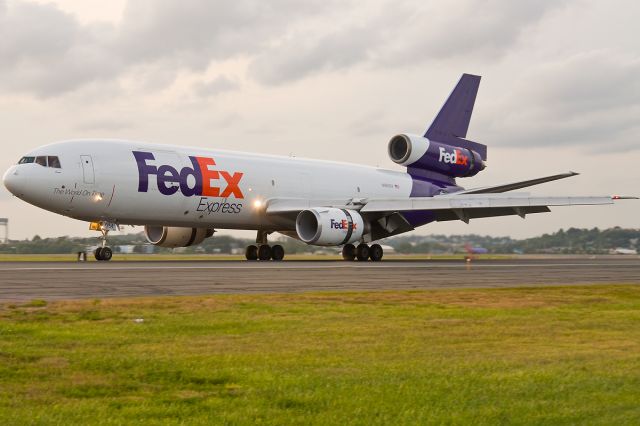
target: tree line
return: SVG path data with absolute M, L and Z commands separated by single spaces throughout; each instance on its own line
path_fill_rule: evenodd
M 640 229 L 625 229 L 616 227 L 602 230 L 597 228 L 587 229 L 570 228 L 566 230 L 562 229 L 554 233 L 526 239 L 513 239 L 509 237 L 494 237 L 471 234 L 467 235 L 413 235 L 393 237 L 379 242 L 394 248 L 397 253 L 449 253 L 464 252 L 468 246 L 485 248 L 489 253 L 529 253 L 604 254 L 616 248 L 640 249 Z M 61 254 L 88 251 L 100 243 L 99 238 L 93 237 L 86 238 L 70 237 L 42 238 L 36 234 L 32 239 L 12 240 L 0 247 L 0 253 L 31 254 Z M 197 246 L 176 250 L 186 253 L 217 253 L 224 254 L 242 252 L 247 245 L 253 243 L 253 240 L 237 238 L 227 235 L 216 235 Z M 139 253 L 169 253 L 175 250 L 158 247 L 151 247 L 142 233 L 109 236 L 109 243 L 116 253 L 123 247 Z M 324 251 L 337 252 L 336 248 L 326 248 L 310 246 L 291 238 L 280 236 L 269 239 L 274 243 L 283 244 L 287 253 L 298 253 Z

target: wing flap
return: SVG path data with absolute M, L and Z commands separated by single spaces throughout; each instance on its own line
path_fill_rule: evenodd
M 536 206 L 534 207 L 522 207 L 517 209 L 504 207 L 484 208 L 479 208 L 459 210 L 439 210 L 435 211 L 435 215 L 436 221 L 441 221 L 462 220 L 466 222 L 472 219 L 503 216 L 518 215 L 524 218 L 526 215 L 530 214 L 550 212 L 549 208 L 545 206 Z

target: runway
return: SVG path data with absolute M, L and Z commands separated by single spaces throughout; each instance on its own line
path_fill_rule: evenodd
M 640 284 L 640 263 L 638 259 L 615 258 L 575 259 L 492 260 L 477 260 L 472 262 L 435 260 L 366 262 L 320 261 L 259 262 L 226 261 L 114 262 L 108 263 L 12 262 L 0 263 L 0 301 L 22 301 L 36 299 L 54 300 L 69 299 L 172 295 L 194 295 L 236 293 L 263 293 L 317 291 L 346 291 L 453 288 L 478 288 L 611 283 Z

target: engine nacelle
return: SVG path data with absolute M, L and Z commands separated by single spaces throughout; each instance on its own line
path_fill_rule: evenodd
M 175 248 L 178 247 L 186 247 L 199 244 L 206 238 L 213 236 L 214 230 L 207 228 L 193 228 L 175 227 L 153 226 L 146 225 L 144 229 L 145 235 L 147 239 L 151 244 L 163 247 Z
M 404 166 L 433 171 L 453 177 L 466 177 L 475 175 L 486 167 L 479 153 L 469 149 L 445 144 L 433 141 L 421 136 L 405 134 L 393 136 L 388 145 L 388 152 L 391 159 L 396 163 Z
M 361 239 L 364 232 L 365 224 L 363 218 L 357 211 L 344 209 L 332 208 L 315 208 L 302 211 L 298 214 L 296 221 L 296 229 L 298 237 L 307 244 L 327 246 L 337 246 L 355 242 Z

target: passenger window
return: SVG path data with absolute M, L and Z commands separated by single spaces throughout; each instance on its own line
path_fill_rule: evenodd
M 48 159 L 48 166 L 52 168 L 61 168 L 61 163 L 60 165 L 59 157 L 55 156 L 49 156 Z
M 35 159 L 35 157 L 22 157 L 19 162 L 18 164 L 22 164 L 33 163 Z
M 45 156 L 39 156 L 37 157 L 36 158 L 35 163 L 45 167 L 47 167 L 47 157 Z

